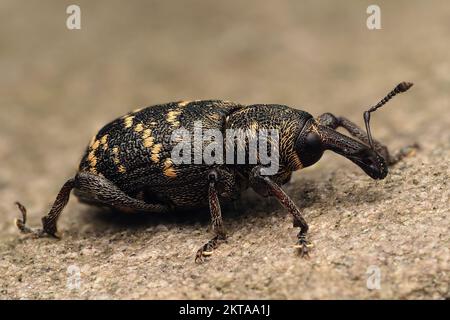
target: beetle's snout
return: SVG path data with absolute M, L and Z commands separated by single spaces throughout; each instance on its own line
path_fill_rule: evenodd
M 384 179 L 388 172 L 388 168 L 385 159 L 375 151 L 365 144 L 344 135 L 330 128 L 320 126 L 320 130 L 322 134 L 322 138 L 325 148 L 325 149 L 333 151 L 347 158 L 357 165 L 369 176 L 374 179 Z
M 369 148 L 365 148 L 360 150 L 353 154 L 347 156 L 350 160 L 356 164 L 367 174 L 374 179 L 383 179 L 387 176 L 388 168 L 385 159 L 376 152 Z

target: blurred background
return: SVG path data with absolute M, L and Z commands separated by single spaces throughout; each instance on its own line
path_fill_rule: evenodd
M 450 77 L 450 8 L 448 1 L 376 1 L 381 9 L 381 30 L 369 30 L 366 25 L 368 7 L 374 1 L 212 1 L 200 0 L 178 1 L 33 1 L 1 0 L 0 5 L 0 218 L 0 239 L 14 244 L 17 233 L 11 222 L 17 214 L 12 202 L 19 199 L 29 206 L 31 222 L 37 223 L 41 214 L 51 202 L 65 179 L 73 175 L 86 145 L 94 133 L 107 122 L 135 108 L 172 101 L 195 99 L 225 99 L 245 104 L 264 103 L 279 103 L 306 110 L 315 115 L 327 112 L 345 116 L 362 125 L 362 112 L 381 98 L 400 81 L 410 81 L 416 83 L 411 91 L 396 99 L 373 117 L 372 128 L 375 137 L 395 148 L 417 141 L 423 145 L 426 155 L 448 145 L 450 121 L 449 103 Z M 306 177 L 316 177 L 315 170 L 319 168 L 329 173 L 343 166 L 360 178 L 359 170 L 343 159 L 328 155 L 318 166 L 306 172 Z M 81 30 L 67 30 L 66 25 L 66 7 L 75 3 L 81 7 Z M 62 229 L 80 228 L 75 204 L 71 203 L 62 225 Z M 429 163 L 423 159 L 417 163 Z

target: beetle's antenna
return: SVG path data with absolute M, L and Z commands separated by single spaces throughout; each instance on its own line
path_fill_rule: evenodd
M 370 128 L 370 114 L 380 108 L 396 95 L 398 94 L 406 91 L 413 86 L 413 83 L 407 82 L 401 82 L 379 102 L 368 110 L 364 112 L 364 121 L 370 146 L 374 151 L 374 146 Z

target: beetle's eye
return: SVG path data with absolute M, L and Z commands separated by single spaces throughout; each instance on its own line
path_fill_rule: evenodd
M 321 138 L 319 134 L 311 130 L 304 136 L 299 139 L 299 144 L 296 150 L 300 161 L 303 167 L 307 167 L 317 162 L 322 156 L 324 152 L 324 146 Z
M 320 137 L 317 133 L 313 132 L 309 132 L 305 140 L 305 143 L 308 149 L 312 150 L 316 150 L 321 149 L 322 145 L 322 143 Z

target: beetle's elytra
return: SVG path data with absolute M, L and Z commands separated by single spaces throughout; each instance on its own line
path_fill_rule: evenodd
M 134 111 L 105 125 L 94 137 L 87 148 L 75 176 L 64 184 L 48 214 L 42 218 L 43 229 L 32 229 L 26 226 L 26 208 L 17 202 L 23 219 L 17 219 L 16 224 L 21 231 L 39 236 L 48 235 L 56 236 L 58 219 L 69 198 L 72 188 L 80 201 L 94 205 L 107 206 L 126 211 L 157 213 L 206 206 L 210 208 L 214 237 L 199 249 L 196 256 L 196 262 L 210 254 L 226 236 L 219 203 L 236 199 L 242 191 L 250 187 L 263 197 L 274 196 L 293 215 L 294 225 L 300 228 L 297 245 L 302 255 L 307 254 L 310 244 L 306 238 L 308 226 L 296 205 L 280 187 L 290 179 L 292 172 L 311 165 L 320 159 L 325 150 L 330 150 L 347 158 L 356 164 L 368 175 L 374 179 L 382 179 L 388 174 L 388 167 L 408 154 L 407 147 L 391 156 L 386 147 L 372 138 L 370 131 L 370 114 L 396 95 L 409 89 L 413 84 L 402 82 L 375 106 L 364 113 L 366 132 L 347 119 L 327 113 L 315 118 L 307 112 L 281 105 L 268 104 L 246 105 L 216 100 L 177 102 L 153 106 Z M 207 164 L 203 162 L 197 164 L 175 163 L 171 156 L 176 142 L 171 139 L 173 131 L 182 128 L 192 132 L 196 121 L 202 121 L 202 130 L 215 129 L 223 133 L 228 129 L 257 130 L 275 128 L 280 135 L 276 149 L 279 154 L 279 167 L 274 175 L 263 175 L 264 164 L 258 158 L 256 163 L 235 164 L 223 163 Z M 345 128 L 353 137 L 346 136 L 336 131 L 339 126 Z

